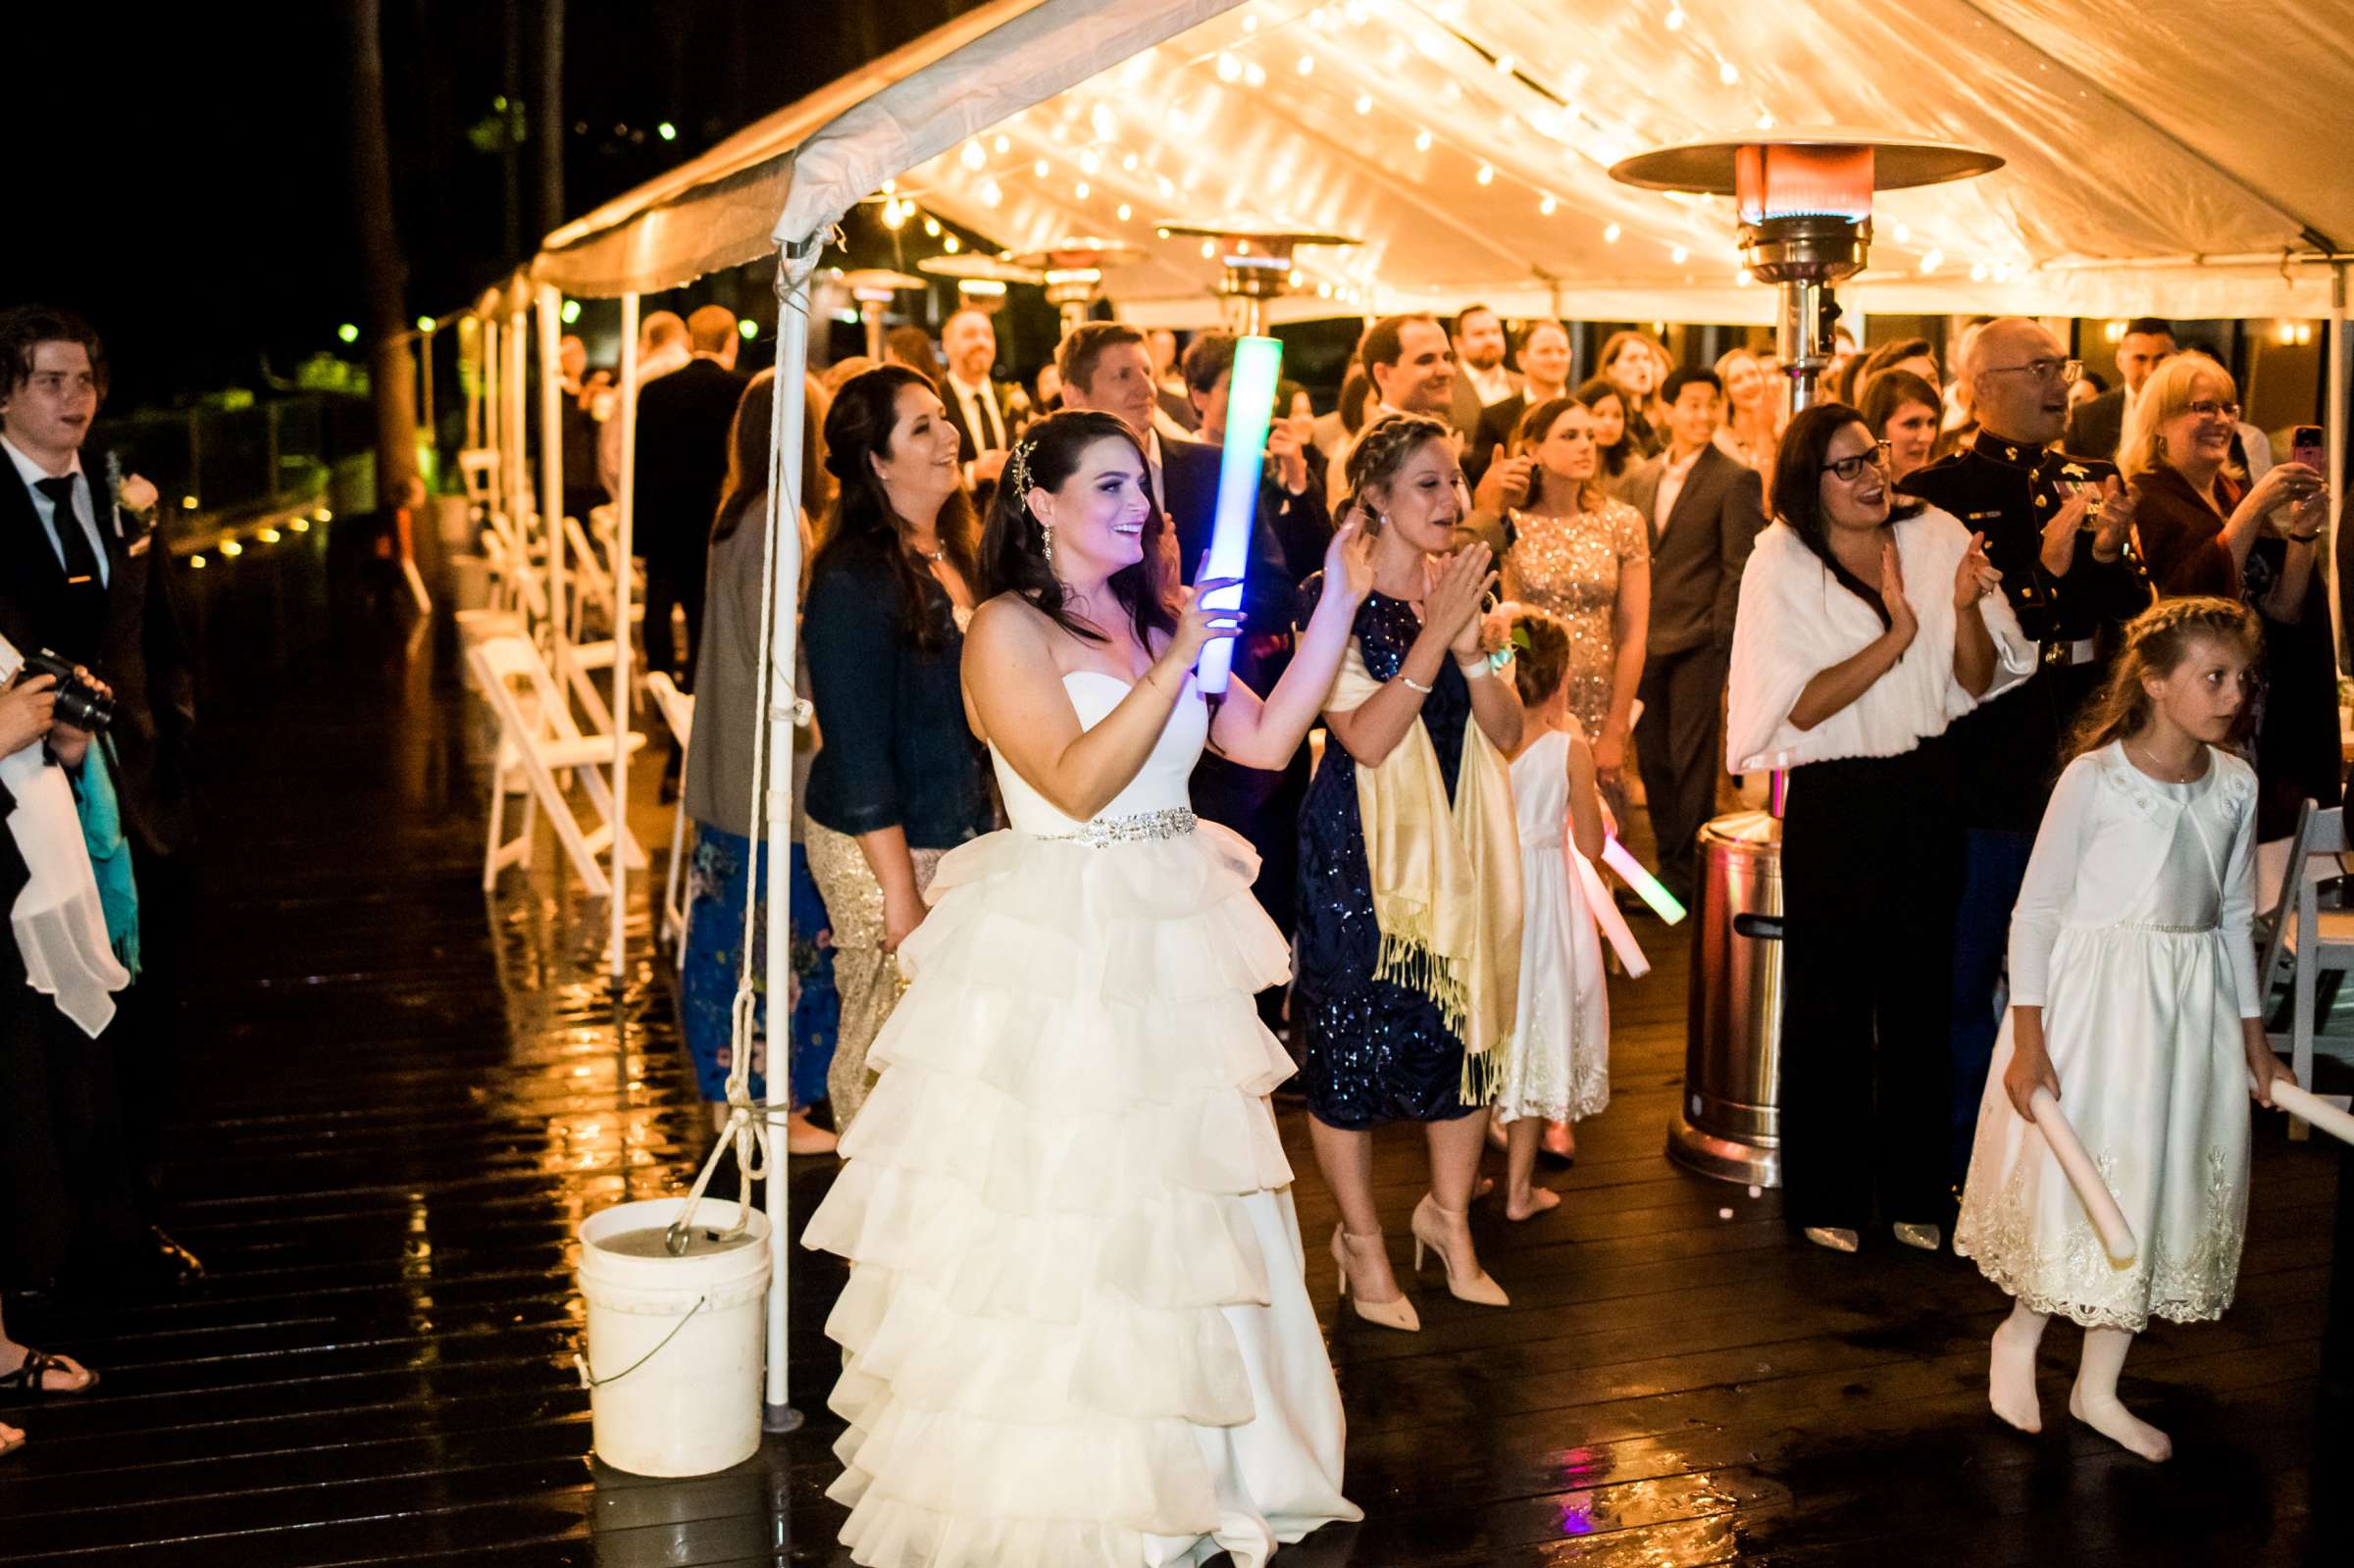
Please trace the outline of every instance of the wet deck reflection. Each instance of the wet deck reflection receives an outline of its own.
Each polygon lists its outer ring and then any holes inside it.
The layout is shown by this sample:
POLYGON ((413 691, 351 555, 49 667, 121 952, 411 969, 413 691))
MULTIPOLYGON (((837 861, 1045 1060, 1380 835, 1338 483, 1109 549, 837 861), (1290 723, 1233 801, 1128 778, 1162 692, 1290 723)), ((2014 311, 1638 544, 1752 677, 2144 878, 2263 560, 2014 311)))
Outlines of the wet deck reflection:
MULTIPOLYGON (((326 592, 326 541, 320 538, 203 577, 218 823, 206 869, 209 912, 169 1146, 175 1228, 213 1267, 204 1286, 172 1302, 119 1303, 20 1330, 106 1368, 102 1396, 7 1412, 34 1441, 0 1466, 0 1563, 601 1565, 838 1562, 823 1317, 841 1279, 834 1260, 795 1252, 793 1380, 810 1428, 725 1476, 664 1484, 613 1473, 588 1457, 588 1402, 571 1364, 583 1312, 571 1286, 574 1227, 598 1207, 682 1188, 703 1146, 702 1121, 639 905, 620 1000, 602 975, 603 908, 558 889, 552 846, 487 903, 478 889, 486 738, 444 630, 411 633, 357 595, 326 592)), ((1424 1288, 1418 1337, 1339 1321, 1331 1336, 1350 1414, 1349 1489, 1369 1518, 1283 1553, 1282 1565, 2345 1562, 2315 1518, 2348 1474, 2313 1404, 2338 1168, 2332 1150, 2263 1138, 2241 1302, 2221 1326, 2153 1332, 2134 1352, 2125 1390, 2177 1437, 2175 1463, 2156 1471, 2057 1419, 2039 1442, 2002 1431, 1983 1410, 1983 1345, 2003 1300, 1950 1256, 1846 1260, 1785 1243, 1774 1203, 1680 1174, 1659 1152, 1681 1063, 1681 946, 1644 923, 1657 975, 1617 993, 1616 1101, 1585 1130, 1561 1211, 1524 1228, 1482 1217, 1482 1248, 1514 1308, 1480 1312, 1424 1288)), ((1419 1158, 1404 1137, 1383 1140, 1376 1175, 1395 1235, 1418 1192, 1419 1158)), ((2057 1418, 2075 1335, 2056 1329, 2045 1368, 2046 1414, 2057 1418)), ((1311 1175, 1299 1192, 1304 1230, 1321 1237, 1335 1217, 1311 1175)), ((794 1213, 810 1211, 831 1166, 801 1161, 793 1171, 794 1213)), ((1298 1111, 1283 1118, 1296 1167, 1313 1172, 1298 1111)), ((640 836, 669 842, 646 779, 640 836)), ((1310 1284, 1330 1324, 1333 1279, 1318 1262, 1310 1284)))

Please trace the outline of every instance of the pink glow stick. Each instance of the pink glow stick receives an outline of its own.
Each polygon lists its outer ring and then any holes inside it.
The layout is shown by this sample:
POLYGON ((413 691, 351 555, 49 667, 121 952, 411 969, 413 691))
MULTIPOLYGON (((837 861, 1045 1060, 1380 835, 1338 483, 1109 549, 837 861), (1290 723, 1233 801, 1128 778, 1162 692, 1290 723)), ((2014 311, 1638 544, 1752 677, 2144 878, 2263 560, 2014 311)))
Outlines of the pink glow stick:
POLYGON ((2120 1205, 2049 1090, 2038 1087, 2029 1097, 2034 1122, 2077 1195, 2113 1263, 2130 1265, 2137 1253, 2137 1242, 2120 1205))

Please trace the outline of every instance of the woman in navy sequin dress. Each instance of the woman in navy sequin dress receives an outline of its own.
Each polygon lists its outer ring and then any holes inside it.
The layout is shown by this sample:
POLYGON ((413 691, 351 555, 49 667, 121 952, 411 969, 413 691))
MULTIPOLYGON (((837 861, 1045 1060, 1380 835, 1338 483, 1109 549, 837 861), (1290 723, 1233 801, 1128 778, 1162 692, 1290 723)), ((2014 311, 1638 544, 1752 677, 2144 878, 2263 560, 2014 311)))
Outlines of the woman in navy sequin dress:
MULTIPOLYGON (((1303 1076, 1317 1159, 1344 1218, 1331 1242, 1345 1293, 1355 1285, 1358 1315, 1396 1329, 1419 1326, 1389 1269, 1370 1181, 1370 1130, 1393 1121, 1426 1125, 1432 1187, 1412 1215, 1417 1257, 1427 1245, 1446 1259, 1452 1291, 1464 1299, 1504 1304, 1503 1294, 1478 1267, 1465 1218, 1483 1144, 1485 1094, 1468 1095, 1465 1043, 1430 994, 1380 973, 1383 942, 1359 804, 1358 752, 1379 764, 1417 718, 1428 733, 1451 801, 1458 787, 1466 725, 1477 719, 1500 749, 1517 742, 1517 701, 1481 655, 1460 645, 1475 638, 1481 593, 1493 582, 1486 545, 1454 550, 1456 525, 1468 509, 1451 443, 1436 421, 1402 415, 1369 429, 1350 456, 1349 479, 1358 506, 1376 523, 1376 587, 1354 619, 1357 652, 1379 693, 1342 712, 1326 711, 1330 736, 1302 813, 1294 1017, 1305 1043, 1303 1076)), ((1311 577, 1301 588, 1302 625, 1321 594, 1322 581, 1311 577)))

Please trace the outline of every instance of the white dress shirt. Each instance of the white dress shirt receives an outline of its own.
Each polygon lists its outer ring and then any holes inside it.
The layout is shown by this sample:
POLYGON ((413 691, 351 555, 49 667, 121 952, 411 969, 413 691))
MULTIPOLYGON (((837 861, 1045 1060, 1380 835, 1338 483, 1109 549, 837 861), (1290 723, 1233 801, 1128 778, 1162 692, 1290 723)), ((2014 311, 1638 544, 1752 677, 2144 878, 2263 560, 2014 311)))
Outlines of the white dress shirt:
POLYGON ((950 372, 946 379, 958 402, 966 428, 971 432, 977 452, 1007 450, 1006 427, 992 384, 986 379, 979 387, 968 384, 950 372))
POLYGON ((1458 365, 1478 396, 1482 407, 1492 406, 1512 396, 1516 389, 1511 382, 1510 374, 1501 362, 1494 368, 1484 371, 1463 362, 1458 365))
MULTIPOLYGON (((51 496, 38 487, 39 481, 65 476, 50 476, 4 435, 0 435, 0 442, 23 481, 62 569, 67 565, 51 496)), ((65 474, 80 481, 74 489, 75 521, 78 523, 89 541, 99 571, 101 585, 107 585, 111 578, 111 564, 104 539, 97 526, 92 488, 77 453, 65 474)))
POLYGON ((1691 470, 1707 447, 1703 446, 1679 460, 1664 460, 1656 500, 1653 533, 1654 541, 1663 534, 1691 470))

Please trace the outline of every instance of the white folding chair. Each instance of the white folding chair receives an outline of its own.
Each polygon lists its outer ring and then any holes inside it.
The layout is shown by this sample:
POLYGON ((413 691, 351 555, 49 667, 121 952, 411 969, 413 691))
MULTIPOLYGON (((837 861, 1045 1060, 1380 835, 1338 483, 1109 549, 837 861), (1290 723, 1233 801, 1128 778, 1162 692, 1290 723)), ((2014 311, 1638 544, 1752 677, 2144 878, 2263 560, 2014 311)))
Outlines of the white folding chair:
MULTIPOLYGON (((2299 1084, 2311 1088, 2317 1021, 2317 978, 2323 971, 2354 972, 2354 911, 2321 907, 2320 884, 2343 875, 2342 857, 2348 849, 2343 808, 2323 809, 2308 799, 2300 811, 2281 888, 2259 960, 2260 991, 2268 992, 2284 959, 2292 965, 2292 1024, 2289 1033, 2270 1037, 2277 1049, 2285 1043, 2299 1084)), ((2292 1118, 2291 1137, 2302 1138, 2309 1133, 2306 1123, 2292 1118)))
POLYGON ((488 506, 496 495, 500 453, 494 448, 467 448, 457 455, 466 498, 474 505, 488 506))
MULTIPOLYGON (((661 926, 665 938, 676 941, 675 961, 683 967, 688 922, 684 872, 687 774, 687 762, 682 762, 677 804, 661 911, 661 926)), ((694 706, 694 696, 680 691, 668 672, 654 671, 645 676, 645 685, 665 723, 674 735, 683 754, 690 754, 694 706)))
MULTIPOLYGON (((624 866, 634 870, 647 865, 644 851, 623 822, 602 770, 612 762, 614 742, 612 736, 583 736, 539 653, 527 636, 507 634, 486 637, 466 650, 469 663, 500 725, 502 753, 510 743, 531 784, 520 835, 502 841, 505 792, 494 786, 487 829, 483 886, 493 890, 499 872, 509 865, 530 866, 537 812, 543 809, 589 894, 607 896, 611 885, 598 858, 620 834, 624 866), (601 820, 592 828, 584 828, 565 790, 566 775, 580 784, 601 820)), ((643 745, 643 735, 631 733, 623 742, 633 753, 643 745)))

